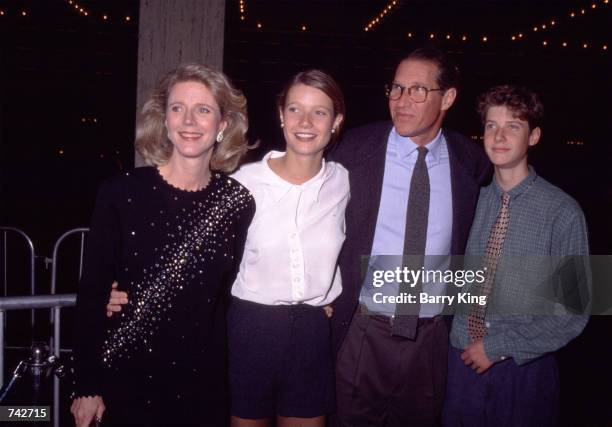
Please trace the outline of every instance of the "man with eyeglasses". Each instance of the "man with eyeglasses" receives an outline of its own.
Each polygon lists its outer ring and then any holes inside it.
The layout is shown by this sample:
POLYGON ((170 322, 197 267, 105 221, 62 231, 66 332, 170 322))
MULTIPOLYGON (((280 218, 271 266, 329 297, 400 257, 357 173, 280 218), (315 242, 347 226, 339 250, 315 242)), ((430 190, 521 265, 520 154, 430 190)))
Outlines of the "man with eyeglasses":
MULTIPOLYGON (((405 282, 392 281, 376 287, 369 279, 377 261, 383 264, 389 255, 410 260, 409 268, 443 269, 451 267, 432 255, 460 255, 464 252, 480 189, 490 178, 490 165, 481 147, 459 134, 442 127, 443 119, 457 96, 458 70, 444 53, 432 48, 420 48, 400 61, 393 80, 386 88, 392 122, 374 123, 348 132, 331 155, 349 170, 351 197, 346 214, 347 236, 340 259, 344 294, 334 303, 333 338, 337 352, 337 422, 344 426, 426 426, 439 425, 446 383, 448 340, 448 326, 442 315, 443 304, 395 304, 389 301, 407 290, 405 282), (381 293, 388 298, 381 303, 381 293), (362 257, 370 257, 363 265, 362 257)), ((429 295, 443 295, 446 289, 443 284, 428 284, 429 295)))

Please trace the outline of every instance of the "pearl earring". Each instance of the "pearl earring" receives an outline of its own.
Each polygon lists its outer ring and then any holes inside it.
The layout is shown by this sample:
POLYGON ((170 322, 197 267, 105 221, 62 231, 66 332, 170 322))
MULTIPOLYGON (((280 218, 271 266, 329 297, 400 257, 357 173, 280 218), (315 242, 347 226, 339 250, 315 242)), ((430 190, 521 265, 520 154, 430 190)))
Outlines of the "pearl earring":
POLYGON ((217 134, 216 138, 216 142, 220 143, 221 142, 223 141, 224 136, 223 131, 221 131, 217 134))

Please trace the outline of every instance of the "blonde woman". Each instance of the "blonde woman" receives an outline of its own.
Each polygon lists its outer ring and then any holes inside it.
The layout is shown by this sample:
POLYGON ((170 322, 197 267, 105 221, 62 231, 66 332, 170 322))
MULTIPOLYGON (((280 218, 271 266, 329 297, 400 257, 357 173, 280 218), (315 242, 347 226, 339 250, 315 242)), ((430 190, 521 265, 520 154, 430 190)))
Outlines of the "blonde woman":
POLYGON ((247 230, 255 210, 254 200, 248 190, 226 174, 234 169, 247 149, 245 134, 247 129, 246 100, 223 74, 201 65, 184 65, 165 76, 143 108, 138 126, 136 147, 150 166, 137 169, 105 182, 99 192, 89 234, 85 268, 78 292, 75 397, 71 408, 77 427, 86 427, 95 419, 104 419, 104 425, 160 425, 169 426, 220 425, 227 421, 227 379, 224 292, 235 276, 235 268, 242 255, 247 230), (117 281, 131 297, 119 316, 106 318, 104 308, 112 281, 117 281))

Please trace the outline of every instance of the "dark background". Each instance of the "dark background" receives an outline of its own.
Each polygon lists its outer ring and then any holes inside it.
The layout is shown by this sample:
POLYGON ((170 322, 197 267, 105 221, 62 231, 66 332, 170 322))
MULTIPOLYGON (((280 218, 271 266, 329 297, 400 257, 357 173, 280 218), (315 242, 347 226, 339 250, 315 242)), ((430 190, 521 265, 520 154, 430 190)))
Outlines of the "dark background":
MULTIPOLYGON (((245 10, 241 14, 239 0, 229 0, 226 5, 224 70, 249 99, 250 139, 262 144, 252 155, 254 160, 271 148, 282 148, 274 97, 293 73, 315 66, 329 71, 340 83, 347 99, 346 127, 389 118, 382 86, 392 78, 397 59, 413 48, 429 42, 449 52, 458 64, 463 78, 460 94, 445 123, 480 143, 481 125, 475 113, 476 96, 493 84, 520 83, 540 93, 547 113, 541 143, 531 152, 531 162, 539 173, 577 199, 585 210, 593 254, 612 254, 612 175, 610 136, 610 39, 611 5, 602 0, 592 1, 481 1, 421 0, 392 2, 376 0, 324 0, 302 1, 243 0, 245 10), (363 28, 389 4, 390 11, 367 33, 363 28)), ((22 228, 34 241, 37 254, 50 256, 54 241, 69 228, 87 226, 98 186, 105 177, 133 166, 139 2, 135 0, 83 0, 79 3, 89 15, 78 12, 67 0, 0 0, 0 224, 22 228)), ((563 425, 611 425, 611 321, 595 316, 582 336, 559 353, 564 406, 563 425)), ((23 321, 22 313, 9 313, 9 341, 26 345, 33 334, 11 326, 23 321)), ((29 291, 16 260, 8 294, 19 295, 29 291)), ((36 261, 41 293, 47 293, 49 272, 41 258, 36 261)), ((74 271, 68 271, 59 282, 59 292, 75 292, 74 271)), ((66 346, 70 346, 70 334, 66 333, 66 346)), ((45 328, 34 335, 45 336, 45 328)))

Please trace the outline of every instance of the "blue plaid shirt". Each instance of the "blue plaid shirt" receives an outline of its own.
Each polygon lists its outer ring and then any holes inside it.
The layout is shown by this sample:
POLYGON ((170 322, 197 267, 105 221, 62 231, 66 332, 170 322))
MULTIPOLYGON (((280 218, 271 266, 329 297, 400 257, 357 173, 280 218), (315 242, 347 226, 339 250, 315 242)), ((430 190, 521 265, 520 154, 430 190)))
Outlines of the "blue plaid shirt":
MULTIPOLYGON (((588 315, 574 313, 587 313, 590 295, 590 270, 588 264, 588 248, 587 229, 583 213, 577 202, 568 195, 542 178, 530 167, 528 176, 510 191, 509 224, 487 309, 485 323, 487 334, 484 339, 485 351, 490 360, 496 361, 511 357, 520 364, 560 348, 581 333, 588 320, 588 315), (571 294, 573 301, 580 300, 574 312, 566 301, 562 301, 558 287, 562 281, 564 295, 571 294), (546 306, 552 310, 548 313, 541 308, 546 306)), ((503 191, 494 178, 492 183, 481 190, 477 208, 466 249, 466 264, 481 259, 485 252, 490 231, 500 210, 503 191)), ((459 306, 454 319, 450 337, 452 346, 462 349, 470 344, 467 322, 468 305, 459 306)))

